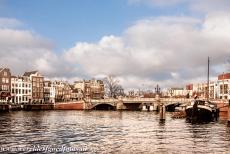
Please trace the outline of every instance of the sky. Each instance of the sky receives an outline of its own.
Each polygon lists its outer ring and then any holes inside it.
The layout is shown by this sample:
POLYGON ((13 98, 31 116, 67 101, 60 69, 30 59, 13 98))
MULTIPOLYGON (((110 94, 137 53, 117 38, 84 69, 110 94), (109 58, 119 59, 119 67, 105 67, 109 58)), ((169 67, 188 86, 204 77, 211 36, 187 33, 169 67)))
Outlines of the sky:
POLYGON ((38 70, 49 79, 54 80, 67 80, 71 82, 78 80, 95 78, 101 79, 109 75, 113 75, 120 80, 120 84, 125 88, 130 89, 134 88, 149 89, 154 89, 158 83, 162 87, 182 87, 189 83, 206 82, 207 70, 207 58, 210 57, 211 63, 211 69, 210 74, 212 80, 216 80, 218 74, 225 72, 230 72, 230 0, 183 0, 86 0, 82 1, 70 0, 45 0, 41 1, 33 0, 0 0, 0 67, 9 67, 14 75, 21 75, 26 71, 38 70))

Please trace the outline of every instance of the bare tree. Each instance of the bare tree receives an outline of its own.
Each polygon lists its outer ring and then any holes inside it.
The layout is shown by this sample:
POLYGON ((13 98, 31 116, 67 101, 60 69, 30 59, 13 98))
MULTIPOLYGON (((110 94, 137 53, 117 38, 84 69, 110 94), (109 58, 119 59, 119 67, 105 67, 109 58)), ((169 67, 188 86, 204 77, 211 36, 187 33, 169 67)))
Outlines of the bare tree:
POLYGON ((113 98, 117 98, 119 96, 123 96, 124 94, 124 90, 120 84, 119 85, 119 80, 115 79, 115 77, 111 75, 110 75, 104 79, 105 88, 105 92, 108 97, 113 98))

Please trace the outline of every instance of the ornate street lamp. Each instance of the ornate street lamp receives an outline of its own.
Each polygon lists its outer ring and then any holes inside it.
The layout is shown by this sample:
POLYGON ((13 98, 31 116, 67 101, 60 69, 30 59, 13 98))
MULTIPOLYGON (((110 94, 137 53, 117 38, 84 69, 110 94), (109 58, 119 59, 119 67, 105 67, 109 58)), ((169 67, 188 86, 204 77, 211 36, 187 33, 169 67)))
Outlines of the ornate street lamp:
POLYGON ((157 94, 160 94, 160 88, 158 84, 157 85, 155 89, 155 93, 157 94))

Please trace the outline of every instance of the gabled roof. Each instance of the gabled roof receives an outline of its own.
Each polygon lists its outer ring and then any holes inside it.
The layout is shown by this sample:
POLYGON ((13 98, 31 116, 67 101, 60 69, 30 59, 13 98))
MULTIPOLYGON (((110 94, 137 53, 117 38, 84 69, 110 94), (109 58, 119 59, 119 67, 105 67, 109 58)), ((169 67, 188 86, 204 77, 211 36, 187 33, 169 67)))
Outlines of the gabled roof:
POLYGON ((10 68, 0 68, 0 72, 1 72, 6 69, 10 70, 8 69, 10 68))
POLYGON ((33 71, 29 72, 25 72, 23 76, 29 76, 38 72, 39 71, 33 71))

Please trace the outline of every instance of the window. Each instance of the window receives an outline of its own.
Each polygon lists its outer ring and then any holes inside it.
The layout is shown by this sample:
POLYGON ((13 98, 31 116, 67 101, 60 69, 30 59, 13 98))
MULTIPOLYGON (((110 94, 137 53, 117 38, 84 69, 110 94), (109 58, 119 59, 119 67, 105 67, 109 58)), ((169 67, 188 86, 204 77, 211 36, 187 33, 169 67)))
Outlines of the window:
POLYGON ((2 78, 2 83, 5 83, 5 78, 2 78))
POLYGON ((9 86, 7 85, 2 85, 2 90, 6 91, 9 90, 9 86))
POLYGON ((9 83, 9 79, 7 78, 5 78, 5 83, 9 83))
POLYGON ((4 76, 7 76, 7 72, 5 70, 4 72, 4 76))
POLYGON ((22 87, 24 87, 24 83, 22 83, 22 87))

